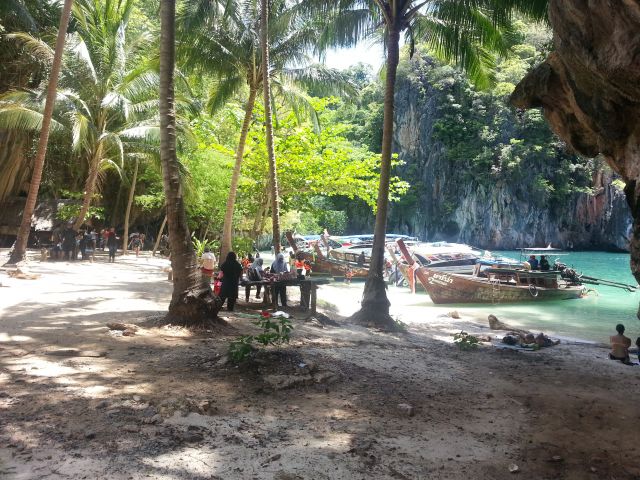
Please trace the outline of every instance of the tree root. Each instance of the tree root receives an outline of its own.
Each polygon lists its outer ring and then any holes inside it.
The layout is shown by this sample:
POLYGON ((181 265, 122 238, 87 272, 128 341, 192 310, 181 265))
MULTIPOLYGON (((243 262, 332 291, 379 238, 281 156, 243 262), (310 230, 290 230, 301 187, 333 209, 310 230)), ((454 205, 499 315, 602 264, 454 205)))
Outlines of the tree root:
POLYGON ((192 328, 211 328, 229 326, 226 322, 218 317, 217 315, 221 307, 220 299, 211 292, 210 288, 203 288, 197 290, 188 292, 177 298, 172 299, 166 318, 166 322, 176 325, 192 328))
POLYGON ((378 277, 369 277, 366 281, 361 309, 352 315, 347 321, 360 325, 389 332, 396 332, 404 330, 402 325, 394 320, 389 314, 389 309, 390 303, 386 295, 386 285, 382 278, 378 277))
POLYGON ((363 304, 363 307, 347 319, 348 322, 388 332, 398 332, 403 331, 401 324, 397 322, 387 313, 374 307, 365 307, 363 304))

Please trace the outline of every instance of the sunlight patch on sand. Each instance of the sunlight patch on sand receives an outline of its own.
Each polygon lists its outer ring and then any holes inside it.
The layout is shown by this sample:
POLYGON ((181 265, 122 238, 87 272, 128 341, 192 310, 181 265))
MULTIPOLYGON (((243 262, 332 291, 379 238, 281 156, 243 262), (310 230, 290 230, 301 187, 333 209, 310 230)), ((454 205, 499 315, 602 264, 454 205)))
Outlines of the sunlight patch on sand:
POLYGON ((195 478, 199 478, 205 472, 210 476, 216 469, 216 463, 220 463, 219 455, 216 452, 204 447, 196 448, 186 448, 168 453, 159 455, 152 458, 146 458, 140 459, 143 463, 152 467, 165 469, 170 472, 172 471, 179 472, 179 477, 184 478, 185 473, 191 475, 195 478))
POLYGON ((61 383, 67 383, 71 384, 76 382, 70 379, 65 379, 64 375, 72 375, 80 373, 77 369, 42 359, 35 358, 31 358, 27 360, 16 361, 11 365, 7 365, 7 368, 16 372, 23 370, 25 370, 19 373, 39 377, 62 377, 58 379, 61 383))
POLYGON ((22 335, 10 335, 4 332, 0 332, 0 342, 29 342, 35 340, 31 337, 22 335))

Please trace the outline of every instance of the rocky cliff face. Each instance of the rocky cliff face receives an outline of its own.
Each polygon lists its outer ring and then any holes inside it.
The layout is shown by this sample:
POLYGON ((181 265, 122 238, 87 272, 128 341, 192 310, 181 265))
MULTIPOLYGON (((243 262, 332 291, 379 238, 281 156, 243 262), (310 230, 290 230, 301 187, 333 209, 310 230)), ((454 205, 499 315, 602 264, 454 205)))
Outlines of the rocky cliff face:
MULTIPOLYGON (((589 193, 570 192, 561 196, 555 195, 547 180, 556 177, 558 165, 546 165, 562 158, 566 169, 574 168, 566 153, 558 148, 557 158, 537 158, 534 153, 525 158, 526 165, 508 168, 492 157, 504 156, 504 150, 510 148, 519 134, 527 136, 527 127, 520 134, 516 131, 517 116, 515 112, 503 111, 498 115, 493 107, 482 104, 477 98, 469 100, 469 109, 485 109, 480 116, 490 127, 476 132, 470 131, 466 141, 472 143, 477 135, 495 135, 494 149, 486 154, 488 158, 486 165, 463 160, 452 160, 449 150, 465 143, 465 138, 451 142, 442 142, 442 118, 448 114, 445 107, 453 103, 458 108, 464 108, 464 97, 451 82, 434 86, 434 80, 423 73, 434 65, 427 58, 413 61, 410 74, 400 80, 396 95, 395 150, 406 164, 399 169, 399 174, 413 185, 406 199, 391 207, 388 231, 411 234, 426 240, 445 240, 462 242, 489 249, 510 249, 525 246, 542 246, 550 243, 554 246, 587 249, 628 250, 631 231, 631 216, 619 182, 611 183, 615 176, 610 169, 595 162, 583 181, 589 193), (496 126, 496 117, 507 119, 496 126)), ((568 172, 566 182, 579 182, 568 172)), ((468 148, 464 154, 474 155, 473 148, 468 148)), ((535 153, 536 145, 528 149, 535 153)))
POLYGON ((512 102, 521 109, 542 107, 552 129, 576 150, 586 155, 602 154, 609 164, 626 182, 625 192, 634 220, 633 233, 630 244, 632 272, 640 282, 640 37, 640 2, 636 0, 549 0, 549 16, 553 29, 555 50, 544 63, 530 73, 518 86, 512 97, 512 102))

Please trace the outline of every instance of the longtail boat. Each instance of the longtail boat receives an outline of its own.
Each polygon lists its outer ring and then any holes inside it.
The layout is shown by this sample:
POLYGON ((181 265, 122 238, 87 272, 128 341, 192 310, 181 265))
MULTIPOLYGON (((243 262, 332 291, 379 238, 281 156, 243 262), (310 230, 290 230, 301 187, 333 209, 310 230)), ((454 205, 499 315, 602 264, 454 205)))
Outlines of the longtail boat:
MULTIPOLYGON (((575 280, 564 278, 560 271, 532 271, 512 267, 500 268, 489 267, 483 270, 479 262, 475 268, 473 274, 463 274, 440 271, 420 265, 415 272, 416 276, 435 304, 454 303, 518 303, 526 301, 536 301, 574 299, 583 296, 585 290, 582 284, 575 280)), ((402 240, 396 242, 406 262, 412 267, 416 262, 402 240)))
POLYGON ((291 247, 295 254, 301 253, 304 255, 304 259, 309 261, 313 272, 321 274, 332 274, 331 266, 317 244, 317 242, 313 242, 314 251, 306 251, 299 248, 293 236, 292 232, 287 231, 285 235, 291 247))
POLYGON ((320 247, 320 241, 315 241, 309 242, 313 251, 304 250, 300 249, 291 232, 286 232, 286 236, 290 246, 296 255, 302 252, 305 260, 309 260, 313 272, 332 276, 338 278, 365 278, 369 272, 368 263, 363 267, 357 264, 357 255, 343 259, 339 251, 332 255, 336 250, 331 251, 329 256, 325 255, 320 247))
MULTIPOLYGON (((386 245, 387 251, 392 264, 394 267, 401 275, 404 281, 404 284, 414 291, 417 287, 424 288, 420 282, 412 288, 412 285, 415 281, 415 276, 413 271, 407 263, 402 261, 397 257, 395 249, 395 243, 388 242, 386 245)), ((400 287, 400 285, 395 278, 396 285, 400 287)), ((390 277, 393 277, 393 271, 390 275, 390 277)))
POLYGON ((353 253, 347 254, 334 250, 331 251, 329 257, 325 257, 317 243, 313 245, 316 255, 316 261, 322 263, 323 268, 328 268, 332 276, 339 278, 348 278, 363 279, 367 277, 368 273, 368 262, 365 262, 365 265, 357 265, 357 254, 353 253))

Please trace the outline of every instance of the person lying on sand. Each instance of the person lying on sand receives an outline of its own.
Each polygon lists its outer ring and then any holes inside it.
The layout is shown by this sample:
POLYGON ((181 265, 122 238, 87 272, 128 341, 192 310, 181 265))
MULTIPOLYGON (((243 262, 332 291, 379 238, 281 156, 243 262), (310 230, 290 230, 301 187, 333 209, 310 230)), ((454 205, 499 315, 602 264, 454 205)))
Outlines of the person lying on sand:
POLYGON ((626 364, 631 364, 629 356, 629 348, 631 345, 631 339, 625 336, 624 337, 625 327, 621 323, 616 326, 617 335, 616 335, 610 337, 611 351, 609 354, 609 358, 613 360, 618 360, 626 364))
POLYGON ((542 333, 535 335, 529 332, 523 333, 519 333, 511 330, 503 339, 503 343, 510 345, 518 345, 522 347, 537 350, 544 347, 548 347, 559 344, 560 340, 553 340, 544 334, 542 333))

